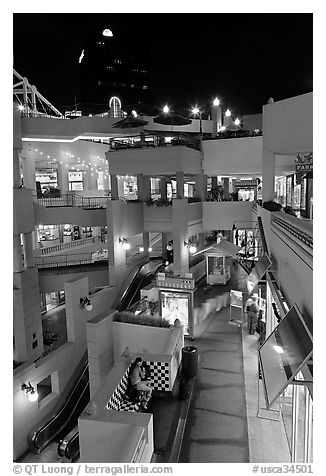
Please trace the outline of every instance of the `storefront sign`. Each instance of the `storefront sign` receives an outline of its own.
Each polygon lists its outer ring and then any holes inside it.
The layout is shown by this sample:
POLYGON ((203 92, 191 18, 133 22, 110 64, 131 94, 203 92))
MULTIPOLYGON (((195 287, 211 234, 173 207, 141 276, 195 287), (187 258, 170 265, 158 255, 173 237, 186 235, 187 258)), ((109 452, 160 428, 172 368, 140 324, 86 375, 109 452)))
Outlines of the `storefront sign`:
POLYGON ((241 180, 235 181, 235 186, 238 188, 243 188, 256 187, 258 184, 258 179, 253 179, 255 180, 241 180))
POLYGON ((312 153, 307 153, 309 154, 298 154, 296 158, 296 172, 305 172, 312 171, 313 169, 313 158, 312 153))
POLYGON ((83 173, 81 172, 73 172, 69 171, 68 174, 68 178, 70 182, 77 181, 83 181, 83 173))

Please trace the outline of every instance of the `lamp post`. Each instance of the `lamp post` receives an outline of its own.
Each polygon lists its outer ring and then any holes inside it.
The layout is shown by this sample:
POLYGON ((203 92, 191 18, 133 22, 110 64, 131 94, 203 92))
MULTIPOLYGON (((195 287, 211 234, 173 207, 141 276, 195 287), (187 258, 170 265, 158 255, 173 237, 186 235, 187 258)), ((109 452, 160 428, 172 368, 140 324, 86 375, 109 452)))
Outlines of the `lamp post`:
POLYGON ((204 111, 200 110, 196 105, 191 111, 194 116, 200 115, 199 116, 200 126, 199 128, 200 136, 202 136, 202 112, 204 111))

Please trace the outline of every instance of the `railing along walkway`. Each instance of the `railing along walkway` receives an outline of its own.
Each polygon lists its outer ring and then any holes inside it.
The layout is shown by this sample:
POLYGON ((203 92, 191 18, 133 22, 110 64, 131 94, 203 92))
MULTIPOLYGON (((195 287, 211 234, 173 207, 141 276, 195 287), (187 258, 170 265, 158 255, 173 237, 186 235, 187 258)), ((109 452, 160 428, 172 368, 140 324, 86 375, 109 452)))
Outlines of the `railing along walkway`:
POLYGON ((286 220, 278 215, 273 215, 272 223, 275 227, 280 229, 285 232, 292 237, 294 241, 299 242, 300 245, 308 248, 311 252, 313 249, 313 239, 312 230, 313 229, 309 230, 306 223, 301 223, 299 218, 294 224, 291 219, 286 214, 286 220))
POLYGON ((72 266, 78 265, 91 264, 99 262, 107 262, 108 260, 104 258, 102 260, 97 258, 97 259, 92 258, 92 253, 81 253, 77 254, 55 255, 52 256, 36 257, 34 259, 35 266, 38 268, 52 268, 72 266))
POLYGON ((62 243, 55 245, 47 247, 41 249, 41 255, 47 255, 58 252, 67 250, 72 248, 76 248, 82 246, 89 245, 93 243, 99 243, 100 241, 100 237, 96 236, 95 237, 83 238, 79 240, 75 240, 70 242, 62 243))
POLYGON ((83 197, 79 195, 75 194, 70 194, 62 194, 58 197, 54 196, 44 197, 38 197, 34 193, 34 200, 40 205, 47 207, 79 207, 88 210, 101 209, 106 208, 106 204, 109 197, 83 197))

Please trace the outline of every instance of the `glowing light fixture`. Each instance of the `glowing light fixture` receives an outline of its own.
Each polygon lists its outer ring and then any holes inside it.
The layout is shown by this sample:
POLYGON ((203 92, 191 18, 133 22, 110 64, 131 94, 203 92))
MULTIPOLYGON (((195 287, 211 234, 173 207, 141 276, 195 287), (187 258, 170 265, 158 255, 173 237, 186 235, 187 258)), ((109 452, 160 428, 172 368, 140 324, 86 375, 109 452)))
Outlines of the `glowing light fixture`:
POLYGON ((25 109, 23 105, 19 104, 21 105, 18 105, 18 109, 19 111, 23 111, 25 109))
POLYGON ((83 59, 85 54, 84 53, 84 49, 83 49, 79 58, 79 63, 81 63, 83 59))
POLYGON ((275 345, 273 347, 276 352, 280 354, 284 353, 284 350, 281 346, 275 345))
POLYGON ((197 247, 196 247, 194 242, 190 242, 190 241, 188 242, 184 242, 184 245, 188 247, 190 253, 192 253, 192 254, 196 252, 197 251, 197 247))
POLYGON ((26 392, 26 397, 27 397, 29 401, 34 402, 37 400, 38 400, 38 394, 37 392, 31 384, 30 381, 28 385, 24 384, 22 385, 21 390, 26 392))
POLYGON ((163 112, 166 113, 168 113, 170 109, 169 108, 166 104, 163 108, 163 112))
POLYGON ((134 110, 132 110, 132 115, 135 117, 139 116, 138 115, 136 111, 134 110))
POLYGON ((139 246, 139 252, 144 252, 144 246, 139 246))
POLYGON ((119 243, 121 243, 123 248, 126 250, 130 249, 131 246, 130 243, 128 243, 126 238, 122 237, 123 238, 119 238, 119 243))
POLYGON ((235 121, 234 122, 234 123, 236 126, 240 125, 240 121, 237 117, 235 121))
POLYGON ((80 303, 84 309, 88 310, 86 311, 91 311, 92 309, 92 305, 90 299, 86 296, 81 298, 80 299, 80 303))
POLYGON ((231 115, 231 112, 228 108, 226 112, 225 111, 225 116, 228 117, 232 116, 231 115))
POLYGON ((193 114, 196 115, 200 112, 199 108, 197 106, 193 108, 192 111, 193 114))
POLYGON ((153 247, 149 247, 148 250, 150 252, 152 252, 153 249, 151 248, 153 247))
POLYGON ((109 29, 104 29, 102 33, 103 36, 108 37, 113 37, 113 34, 111 30, 109 29))
POLYGON ((215 106, 219 106, 220 102, 218 98, 216 97, 213 102, 214 107, 215 106))
POLYGON ((219 130, 219 131, 223 131, 227 128, 225 126, 221 126, 219 130))

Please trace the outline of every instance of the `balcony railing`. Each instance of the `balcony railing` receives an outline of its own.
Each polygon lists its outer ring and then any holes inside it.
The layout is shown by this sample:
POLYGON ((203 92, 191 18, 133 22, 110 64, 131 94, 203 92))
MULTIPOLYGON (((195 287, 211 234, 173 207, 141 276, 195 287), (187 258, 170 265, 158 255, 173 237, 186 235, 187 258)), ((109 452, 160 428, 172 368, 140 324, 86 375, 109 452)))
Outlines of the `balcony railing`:
POLYGON ((91 256, 95 253, 81 253, 77 254, 56 255, 39 257, 34 258, 34 263, 37 268, 54 268, 72 266, 90 264, 97 262, 107 262, 108 260, 103 258, 102 260, 98 258, 94 259, 95 258, 91 256))
POLYGON ((313 238, 312 234, 307 230, 303 230, 299 223, 297 224, 291 223, 290 220, 286 220, 278 216, 273 216, 272 223, 273 225, 289 234, 293 237, 295 241, 299 241, 311 250, 313 249, 313 238))
POLYGON ((100 238, 99 236, 96 236, 88 238, 83 238, 79 240, 75 240, 70 242, 62 243, 44 248, 41 249, 41 254, 43 255, 47 255, 61 251, 67 250, 73 248, 90 245, 90 244, 94 243, 98 243, 100 242, 100 238))
POLYGON ((106 208, 106 203, 109 197, 83 197, 79 195, 75 194, 62 194, 57 197, 38 197, 36 193, 34 195, 34 201, 43 206, 48 207, 78 207, 82 208, 86 210, 101 209, 106 208))

